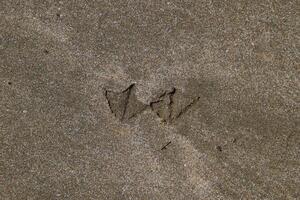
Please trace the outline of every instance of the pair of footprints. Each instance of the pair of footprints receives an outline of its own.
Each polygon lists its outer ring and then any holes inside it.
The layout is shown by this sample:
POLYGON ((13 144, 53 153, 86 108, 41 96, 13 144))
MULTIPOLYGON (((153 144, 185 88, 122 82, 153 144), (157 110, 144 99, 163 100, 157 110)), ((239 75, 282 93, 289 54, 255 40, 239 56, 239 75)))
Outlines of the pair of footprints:
POLYGON ((121 92, 116 92, 105 89, 105 96, 108 102, 111 112, 121 121, 128 121, 144 111, 150 108, 163 122, 167 123, 171 123, 178 119, 192 108, 195 103, 199 101, 199 97, 192 98, 184 96, 181 92, 174 88, 161 94, 148 104, 144 104, 137 99, 135 94, 136 90, 135 84, 132 84, 125 90, 121 92))

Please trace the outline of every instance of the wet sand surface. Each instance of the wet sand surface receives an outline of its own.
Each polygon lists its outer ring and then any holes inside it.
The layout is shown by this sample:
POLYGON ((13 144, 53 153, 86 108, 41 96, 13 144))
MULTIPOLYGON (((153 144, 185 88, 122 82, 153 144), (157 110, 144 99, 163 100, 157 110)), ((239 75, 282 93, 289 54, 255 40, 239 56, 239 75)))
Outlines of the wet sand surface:
POLYGON ((300 148, 299 103, 300 88, 299 73, 299 2, 295 0, 248 1, 244 0, 194 0, 143 0, 139 1, 125 0, 29 1, 2 0, 0 7, 0 199, 7 200, 97 199, 102 200, 245 200, 259 199, 270 200, 297 200, 300 195, 300 148))

